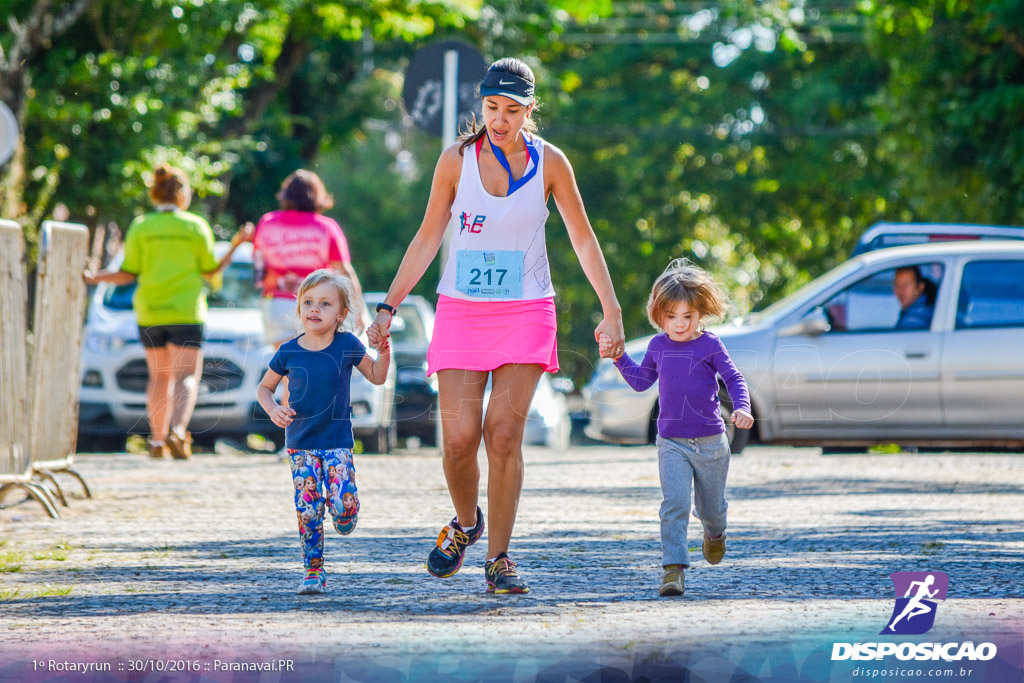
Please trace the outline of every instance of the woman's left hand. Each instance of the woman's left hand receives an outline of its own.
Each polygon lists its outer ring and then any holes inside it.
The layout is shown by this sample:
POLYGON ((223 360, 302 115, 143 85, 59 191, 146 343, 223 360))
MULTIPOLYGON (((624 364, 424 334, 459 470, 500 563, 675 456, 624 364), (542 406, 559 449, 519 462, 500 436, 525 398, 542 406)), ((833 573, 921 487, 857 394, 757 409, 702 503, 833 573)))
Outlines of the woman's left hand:
POLYGON ((600 356, 607 358, 618 358, 624 353, 624 333, 623 324, 620 316, 613 318, 605 317, 595 329, 595 341, 599 342, 600 356), (606 335, 605 343, 601 345, 602 335, 606 335))

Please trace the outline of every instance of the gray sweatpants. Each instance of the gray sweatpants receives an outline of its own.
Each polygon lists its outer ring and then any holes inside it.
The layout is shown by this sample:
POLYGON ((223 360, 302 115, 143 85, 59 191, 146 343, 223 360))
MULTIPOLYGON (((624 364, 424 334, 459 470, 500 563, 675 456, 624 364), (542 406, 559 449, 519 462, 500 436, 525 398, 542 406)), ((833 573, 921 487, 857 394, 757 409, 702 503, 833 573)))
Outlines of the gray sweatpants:
POLYGON ((714 539, 726 530, 726 513, 728 505, 724 496, 731 451, 725 433, 717 435, 690 439, 657 437, 660 480, 663 493, 663 501, 660 508, 662 559, 662 565, 678 564, 690 566, 687 538, 691 499, 691 481, 696 516, 702 522, 705 533, 714 539))

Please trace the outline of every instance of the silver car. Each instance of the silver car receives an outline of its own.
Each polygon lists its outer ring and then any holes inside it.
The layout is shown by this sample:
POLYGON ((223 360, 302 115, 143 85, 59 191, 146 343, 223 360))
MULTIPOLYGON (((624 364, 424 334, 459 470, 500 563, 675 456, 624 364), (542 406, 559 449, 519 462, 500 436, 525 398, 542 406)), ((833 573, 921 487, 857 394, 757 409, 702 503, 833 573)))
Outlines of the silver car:
MULTIPOLYGON (((859 447, 882 443, 927 446, 969 446, 1024 447, 1024 241, 976 241, 905 246, 865 253, 841 265, 764 310, 729 325, 714 327, 750 387, 755 430, 729 430, 734 453, 741 451, 751 437, 762 443, 859 447), (892 290, 896 268, 916 266, 926 281, 933 312, 928 329, 896 330, 901 308, 892 290)), ((590 422, 585 431, 590 437, 615 442, 647 443, 653 438, 657 409, 657 389, 636 393, 625 384, 611 361, 602 360, 584 391, 590 422)), ((627 351, 637 360, 643 355, 650 337, 627 343, 627 351)))

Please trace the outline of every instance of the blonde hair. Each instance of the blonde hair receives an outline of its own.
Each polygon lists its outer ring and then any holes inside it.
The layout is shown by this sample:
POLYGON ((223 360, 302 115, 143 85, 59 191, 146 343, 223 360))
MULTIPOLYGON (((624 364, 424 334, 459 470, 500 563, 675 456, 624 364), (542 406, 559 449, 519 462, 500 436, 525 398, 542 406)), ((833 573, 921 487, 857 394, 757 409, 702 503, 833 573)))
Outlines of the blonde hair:
POLYGON ((153 182, 149 190, 149 196, 154 204, 173 204, 183 209, 188 205, 190 198, 190 185, 188 177, 181 169, 166 164, 162 164, 154 169, 153 176, 153 182))
POLYGON ((689 307, 700 314, 703 328, 704 318, 722 318, 726 312, 728 299, 719 286, 708 272, 692 264, 683 257, 672 261, 654 283, 647 306, 648 321, 658 330, 663 330, 662 323, 667 312, 671 311, 681 302, 686 302, 689 307))
POLYGON ((324 283, 331 283, 336 287, 341 307, 346 311, 346 316, 337 326, 336 331, 342 331, 346 329, 349 318, 354 311, 351 303, 352 299, 350 292, 351 281, 347 278, 330 269, 322 268, 312 272, 304 279, 299 288, 296 300, 296 312, 301 318, 301 305, 302 299, 306 292, 324 283))

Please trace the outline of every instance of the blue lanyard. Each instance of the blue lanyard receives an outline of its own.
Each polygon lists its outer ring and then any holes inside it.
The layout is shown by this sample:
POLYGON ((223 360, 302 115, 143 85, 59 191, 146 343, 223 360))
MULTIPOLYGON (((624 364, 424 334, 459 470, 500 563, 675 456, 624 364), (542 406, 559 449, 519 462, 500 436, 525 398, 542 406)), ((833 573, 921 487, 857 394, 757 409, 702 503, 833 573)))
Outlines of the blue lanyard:
POLYGON ((514 180, 510 165, 506 157, 500 148, 492 143, 485 128, 485 133, 487 136, 492 152, 499 163, 508 173, 509 185, 507 196, 511 195, 515 191, 527 183, 536 173, 539 162, 539 154, 535 142, 524 134, 524 143, 530 158, 533 162, 533 167, 529 170, 518 180, 514 180))

